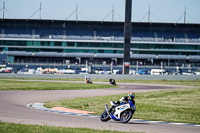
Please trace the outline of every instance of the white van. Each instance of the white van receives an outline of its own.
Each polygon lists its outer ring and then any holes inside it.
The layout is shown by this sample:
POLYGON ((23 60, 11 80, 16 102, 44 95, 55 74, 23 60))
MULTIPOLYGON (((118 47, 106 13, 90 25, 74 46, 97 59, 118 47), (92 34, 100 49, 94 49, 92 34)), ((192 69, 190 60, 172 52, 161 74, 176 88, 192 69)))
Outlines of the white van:
POLYGON ((62 70, 62 73, 65 74, 75 74, 75 70, 69 68, 67 69, 62 70))
POLYGON ((151 69, 151 75, 165 75, 166 73, 166 71, 162 69, 151 69))
POLYGON ((25 68, 17 72, 17 74, 34 74, 36 72, 34 71, 36 70, 32 69, 25 68))

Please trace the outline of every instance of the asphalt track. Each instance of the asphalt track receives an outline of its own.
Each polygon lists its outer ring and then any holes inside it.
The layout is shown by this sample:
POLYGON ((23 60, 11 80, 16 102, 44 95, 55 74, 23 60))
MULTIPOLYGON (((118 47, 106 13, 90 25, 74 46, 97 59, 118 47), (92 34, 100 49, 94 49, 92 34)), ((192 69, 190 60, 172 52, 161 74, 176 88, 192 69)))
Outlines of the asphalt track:
MULTIPOLYGON (((107 130, 112 130, 133 132, 160 133, 200 133, 200 127, 195 126, 183 125, 179 125, 155 123, 142 122, 136 121, 132 121, 126 124, 123 124, 119 122, 114 121, 110 121, 105 123, 101 122, 99 118, 95 118, 82 116, 61 114, 57 113, 48 112, 27 108, 26 105, 30 103, 42 102, 55 100, 66 99, 70 99, 78 97, 89 97, 109 95, 120 94, 124 94, 130 91, 133 91, 137 93, 141 92, 154 91, 165 89, 172 89, 181 88, 185 86, 165 85, 154 85, 148 84, 150 85, 136 84, 119 84, 120 88, 107 89, 85 90, 51 90, 29 91, 0 91, 0 120, 6 122, 26 124, 47 125, 53 126, 74 127, 80 127, 96 129, 107 130)), ((43 82, 49 82, 48 80, 43 82)))

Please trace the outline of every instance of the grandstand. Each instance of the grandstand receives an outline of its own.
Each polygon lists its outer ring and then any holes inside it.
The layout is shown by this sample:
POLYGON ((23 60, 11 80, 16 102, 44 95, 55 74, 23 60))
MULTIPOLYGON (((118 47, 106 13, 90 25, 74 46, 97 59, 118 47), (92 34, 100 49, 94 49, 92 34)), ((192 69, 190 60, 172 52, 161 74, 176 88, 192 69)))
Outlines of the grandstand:
MULTIPOLYGON (((86 62, 91 63, 94 65, 109 65, 112 63, 116 65, 123 65, 123 51, 124 29, 124 23, 122 22, 83 21, 52 20, 14 19, 2 19, 0 22, 0 55, 6 55, 6 62, 13 65, 22 64, 36 64, 34 65, 43 64, 85 64, 86 62)), ((181 66, 186 65, 200 67, 200 24, 155 23, 133 22, 132 25, 131 48, 131 65, 135 65, 139 62, 143 65, 153 66, 157 65, 172 66, 181 66)))

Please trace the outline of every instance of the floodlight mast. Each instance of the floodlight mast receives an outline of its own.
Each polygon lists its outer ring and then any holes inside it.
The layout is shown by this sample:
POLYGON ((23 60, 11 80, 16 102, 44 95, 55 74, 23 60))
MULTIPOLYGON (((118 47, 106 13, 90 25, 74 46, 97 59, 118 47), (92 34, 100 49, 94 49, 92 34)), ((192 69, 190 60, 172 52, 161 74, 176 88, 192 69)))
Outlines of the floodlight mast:
POLYGON ((131 21, 132 11, 132 0, 126 0, 125 7, 125 16, 124 31, 124 49, 123 64, 123 74, 129 74, 130 62, 130 53, 131 39, 132 25, 131 21))
POLYGON ((4 21, 4 16, 5 12, 4 14, 5 10, 5 2, 3 2, 3 19, 4 21))

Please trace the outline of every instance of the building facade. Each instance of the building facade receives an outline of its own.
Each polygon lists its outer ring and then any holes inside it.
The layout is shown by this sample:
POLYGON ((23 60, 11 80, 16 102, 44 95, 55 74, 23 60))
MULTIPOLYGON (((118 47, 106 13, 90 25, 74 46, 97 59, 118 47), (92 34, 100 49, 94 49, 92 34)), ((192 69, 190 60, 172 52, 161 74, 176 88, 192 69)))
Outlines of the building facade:
MULTIPOLYGON (((112 22, 90 21, 78 21, 44 20, 9 19, 0 20, 0 51, 2 55, 7 55, 6 59, 6 63, 13 64, 13 65, 22 63, 29 64, 84 64, 87 62, 98 65, 107 65, 111 64, 118 65, 123 65, 123 51, 124 29, 124 22, 112 22)), ((131 65, 135 65, 139 63, 140 65, 157 66, 161 65, 166 66, 191 66, 200 67, 200 24, 184 24, 162 23, 140 23, 132 22, 131 52, 130 50, 131 58, 131 65)))

